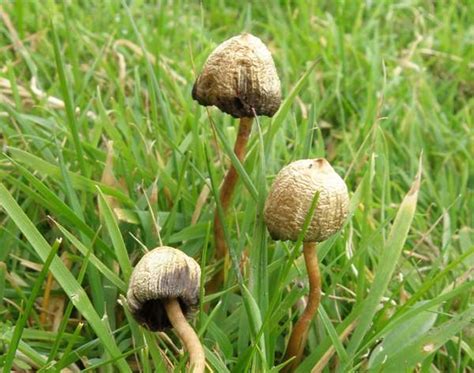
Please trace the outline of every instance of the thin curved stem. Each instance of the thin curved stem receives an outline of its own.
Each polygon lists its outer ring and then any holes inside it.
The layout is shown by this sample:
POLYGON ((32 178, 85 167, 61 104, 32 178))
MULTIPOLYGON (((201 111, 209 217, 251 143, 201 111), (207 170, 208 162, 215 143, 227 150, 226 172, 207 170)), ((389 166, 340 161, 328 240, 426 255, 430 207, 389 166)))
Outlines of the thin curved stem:
POLYGON ((203 373, 205 369, 205 356, 203 347, 197 335, 192 327, 190 326, 182 312, 181 308, 177 299, 170 299, 163 302, 169 319, 176 332, 189 354, 190 366, 190 371, 194 373, 203 373))
POLYGON ((301 360, 304 350, 310 325, 316 313, 320 303, 321 293, 321 280, 315 242, 305 242, 303 246, 304 257, 309 281, 309 286, 308 303, 302 315, 295 325, 289 340, 285 357, 285 361, 295 356, 295 358, 285 369, 286 372, 294 371, 299 364, 301 360))
MULTIPOLYGON (((239 175, 232 163, 225 177, 220 190, 220 201, 224 214, 227 213, 239 175)), ((245 117, 240 119, 238 133, 234 147, 234 152, 239 161, 243 162, 246 152, 246 146, 250 135, 253 119, 245 117)), ((225 257, 228 253, 228 249, 225 240, 223 226, 224 223, 219 219, 218 213, 216 207, 214 215, 214 228, 215 250, 215 258, 219 260, 225 257)), ((224 265, 214 276, 208 284, 206 290, 207 294, 215 293, 222 285, 224 278, 224 272, 225 270, 224 265)))

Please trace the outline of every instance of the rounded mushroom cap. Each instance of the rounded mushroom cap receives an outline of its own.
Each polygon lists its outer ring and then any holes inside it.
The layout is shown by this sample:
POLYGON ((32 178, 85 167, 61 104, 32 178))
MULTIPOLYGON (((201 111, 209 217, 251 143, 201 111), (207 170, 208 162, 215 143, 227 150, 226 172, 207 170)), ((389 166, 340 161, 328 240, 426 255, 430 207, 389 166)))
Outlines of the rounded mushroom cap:
POLYGON ((273 239, 297 241, 307 215, 310 209, 315 193, 319 191, 319 197, 313 217, 304 237, 304 242, 318 242, 323 241, 340 230, 348 214, 349 198, 347 188, 343 180, 324 158, 295 161, 283 168, 277 175, 267 198, 264 211, 264 219, 268 230, 273 239))
POLYGON ((254 110, 257 115, 273 116, 280 106, 281 100, 281 94, 280 81, 270 51, 260 39, 248 33, 244 33, 229 39, 218 46, 209 56, 193 87, 192 94, 193 99, 205 106, 217 106, 220 110, 237 118, 248 117, 254 117, 254 110))
POLYGON ((154 249, 145 254, 137 264, 132 273, 127 294, 127 299, 130 311, 138 322, 154 331, 170 328, 171 324, 163 305, 163 300, 177 298, 179 302, 184 315, 187 316, 199 304, 200 266, 196 261, 179 250, 170 247, 163 246, 154 249))

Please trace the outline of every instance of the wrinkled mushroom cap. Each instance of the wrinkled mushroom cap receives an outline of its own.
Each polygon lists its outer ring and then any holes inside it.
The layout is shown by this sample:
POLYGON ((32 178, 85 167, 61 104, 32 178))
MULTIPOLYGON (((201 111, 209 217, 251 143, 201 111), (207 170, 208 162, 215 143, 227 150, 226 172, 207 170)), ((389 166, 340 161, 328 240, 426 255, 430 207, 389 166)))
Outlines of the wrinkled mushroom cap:
POLYGON ((349 198, 347 188, 343 180, 324 158, 299 160, 286 166, 277 174, 265 204, 264 219, 268 230, 273 239, 297 241, 307 215, 310 209, 315 193, 319 192, 319 197, 313 217, 304 238, 304 242, 318 242, 323 241, 340 230, 348 214, 349 198))
POLYGON ((218 46, 209 56, 193 87, 192 94, 193 99, 198 101, 201 105, 208 106, 215 105, 222 111, 238 118, 254 116, 253 109, 257 115, 273 116, 280 106, 281 100, 281 94, 280 81, 270 51, 260 39, 248 33, 244 33, 229 39, 218 46))
POLYGON ((131 276, 127 296, 127 301, 132 314, 138 322, 153 331, 163 330, 172 327, 162 302, 167 299, 177 298, 179 302, 184 315, 187 316, 199 304, 200 266, 196 261, 179 250, 170 247, 162 246, 154 249, 145 254, 135 267, 131 276))

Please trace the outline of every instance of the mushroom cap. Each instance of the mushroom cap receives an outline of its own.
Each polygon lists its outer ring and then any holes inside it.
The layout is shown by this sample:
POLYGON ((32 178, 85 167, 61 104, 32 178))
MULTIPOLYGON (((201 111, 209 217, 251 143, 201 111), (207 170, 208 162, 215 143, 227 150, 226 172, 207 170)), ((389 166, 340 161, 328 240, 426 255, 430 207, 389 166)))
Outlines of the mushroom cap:
POLYGON ((281 100, 281 92, 280 81, 270 51, 260 39, 248 33, 244 33, 227 40, 218 46, 209 56, 193 87, 192 94, 193 99, 198 101, 200 105, 209 106, 215 105, 222 111, 231 115, 236 118, 249 117, 254 117, 254 110, 257 115, 273 116, 280 106, 281 100))
POLYGON ((268 230, 272 238, 276 240, 287 240, 296 241, 303 227, 306 216, 310 209, 315 193, 319 191, 319 198, 310 224, 305 234, 304 242, 321 242, 340 230, 348 214, 349 198, 346 184, 325 159, 320 158, 316 159, 308 159, 295 161, 283 168, 277 175, 267 198, 264 211, 264 219, 268 230))
POLYGON ((199 264, 192 258, 188 256, 181 251, 167 246, 163 246, 154 249, 145 254, 137 264, 132 273, 127 294, 127 301, 132 314, 138 322, 153 331, 164 330, 172 327, 163 304, 163 300, 177 298, 184 315, 188 316, 195 308, 199 302, 200 277, 201 273, 199 264))

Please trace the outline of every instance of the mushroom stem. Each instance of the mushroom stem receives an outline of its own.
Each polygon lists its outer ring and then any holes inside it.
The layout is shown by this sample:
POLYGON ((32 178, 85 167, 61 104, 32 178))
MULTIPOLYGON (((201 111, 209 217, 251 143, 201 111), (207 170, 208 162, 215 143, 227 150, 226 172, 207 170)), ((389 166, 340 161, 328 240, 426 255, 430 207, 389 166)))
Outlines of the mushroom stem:
POLYGON ((288 343, 285 360, 295 357, 295 358, 285 369, 286 372, 294 371, 299 364, 303 354, 307 339, 310 324, 319 307, 321 295, 321 280, 317 255, 316 248, 316 242, 305 242, 303 246, 304 257, 309 281, 309 287, 308 302, 306 308, 294 327, 288 343))
POLYGON ((197 335, 191 326, 190 326, 182 312, 179 302, 175 299, 169 299, 163 302, 166 312, 171 323, 176 332, 189 354, 191 372, 196 373, 203 373, 205 369, 205 356, 203 347, 197 335))
MULTIPOLYGON (((245 157, 246 147, 250 134, 252 126, 253 118, 245 117, 240 118, 238 133, 234 147, 234 153, 241 163, 245 157)), ((220 192, 220 200, 224 214, 226 215, 238 178, 238 174, 234 166, 231 165, 224 179, 220 192)), ((224 223, 219 219, 217 208, 216 208, 214 216, 214 222, 215 256, 217 260, 224 258, 228 254, 228 249, 225 240, 223 226, 224 223)), ((209 283, 205 292, 208 294, 214 293, 220 289, 224 279, 224 266, 214 276, 209 283)))

